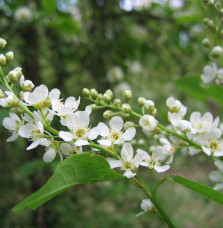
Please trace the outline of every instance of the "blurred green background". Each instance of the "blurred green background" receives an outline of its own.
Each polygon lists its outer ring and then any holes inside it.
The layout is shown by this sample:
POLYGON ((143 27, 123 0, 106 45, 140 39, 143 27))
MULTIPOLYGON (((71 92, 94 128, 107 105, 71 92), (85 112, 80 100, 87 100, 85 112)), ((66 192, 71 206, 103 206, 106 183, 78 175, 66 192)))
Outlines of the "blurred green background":
MULTIPOLYGON (((113 90, 117 98, 124 89, 131 89, 135 98, 142 96, 154 100, 158 111, 158 119, 165 124, 167 120, 167 110, 164 105, 167 97, 174 96, 188 106, 189 113, 196 110, 203 112, 210 110, 215 116, 220 114, 221 106, 217 105, 214 100, 208 99, 202 102, 184 92, 176 85, 175 80, 187 76, 200 75, 204 65, 208 63, 207 50, 203 49, 200 41, 210 34, 201 20, 209 15, 208 7, 200 0, 75 0, 0 0, 0 36, 8 41, 7 50, 14 50, 15 60, 9 65, 8 69, 18 66, 22 66, 25 77, 32 80, 37 85, 44 83, 51 89, 55 87, 62 91, 62 97, 72 96, 79 97, 84 87, 95 88, 102 92, 109 88, 113 90)), ((145 195, 127 183, 121 181, 81 185, 66 191, 35 211, 27 211, 18 216, 11 212, 12 207, 27 196, 41 187, 52 174, 56 164, 46 165, 42 162, 43 148, 30 151, 25 149, 29 142, 20 139, 12 143, 4 143, 10 134, 5 131, 1 125, 0 130, 1 139, 0 148, 0 227, 4 228, 19 227, 33 227, 42 228, 81 227, 85 228, 98 227, 108 228, 113 227, 164 227, 165 225, 153 214, 144 215, 136 219, 134 215, 141 211, 140 204, 145 195)), ((181 187, 167 182, 160 188, 159 197, 170 215, 178 227, 223 227, 223 207, 181 187)), ((166 174, 179 174, 202 183, 212 185, 208 179, 208 173, 214 168, 211 160, 201 155, 193 157, 187 157, 182 151, 178 151, 170 171, 166 174)), ((0 121, 8 114, 6 110, 0 109, 0 121)), ((143 176, 148 179, 148 170, 143 170, 143 176)), ((88 103, 82 99, 82 107, 88 103)), ((92 123, 96 122, 96 116, 92 123)), ((157 179, 162 176, 157 175, 157 179)))

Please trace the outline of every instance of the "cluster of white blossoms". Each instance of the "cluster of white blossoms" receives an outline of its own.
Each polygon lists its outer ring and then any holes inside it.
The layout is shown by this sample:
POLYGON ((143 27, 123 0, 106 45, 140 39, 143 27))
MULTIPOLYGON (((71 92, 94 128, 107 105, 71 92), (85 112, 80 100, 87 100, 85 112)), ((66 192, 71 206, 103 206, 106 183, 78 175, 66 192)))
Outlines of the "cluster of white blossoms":
POLYGON ((222 9, 220 6, 218 1, 214 1, 210 0, 211 1, 208 1, 209 6, 214 13, 215 10, 215 18, 211 19, 212 18, 205 18, 204 21, 207 26, 211 31, 211 33, 214 37, 214 41, 212 43, 211 39, 207 38, 203 39, 202 43, 204 47, 208 49, 208 53, 210 54, 210 64, 206 65, 203 69, 203 73, 201 75, 201 79, 204 84, 208 84, 212 83, 221 84, 223 83, 223 64, 222 60, 223 54, 223 48, 220 44, 219 41, 221 40, 223 32, 223 29, 221 21, 222 21, 222 9))
MULTIPOLYGON (((168 171, 172 162, 177 148, 182 147, 188 148, 189 154, 192 155, 202 151, 209 156, 213 156, 216 159, 223 155, 223 151, 222 130, 219 126, 219 118, 214 119, 211 113, 207 112, 203 116, 198 112, 193 112, 188 120, 184 119, 188 109, 178 100, 170 96, 166 102, 168 109, 167 117, 171 125, 166 127, 159 122, 156 118, 157 110, 153 101, 142 97, 138 98, 138 105, 141 112, 135 112, 131 106, 132 92, 126 89, 123 94, 123 99, 113 98, 113 91, 107 90, 103 95, 94 89, 83 89, 83 93, 87 99, 94 103, 81 110, 79 109, 81 97, 76 98, 71 96, 66 99, 61 98, 61 94, 60 90, 55 88, 50 90, 44 85, 40 85, 35 87, 32 81, 26 80, 22 73, 22 69, 18 67, 11 71, 5 76, 2 69, 8 61, 13 60, 13 53, 7 52, 0 60, 0 78, 1 84, 5 86, 6 90, 0 92, 0 106, 10 108, 9 117, 4 118, 3 122, 3 126, 13 134, 6 141, 11 142, 20 137, 28 139, 30 143, 26 150, 30 150, 40 146, 44 147, 43 160, 48 163, 53 161, 57 156, 62 160, 71 155, 77 155, 89 150, 93 153, 103 153, 110 165, 111 169, 119 168, 125 177, 130 179, 137 180, 139 167, 145 167, 152 172, 153 170, 159 173, 168 171), (102 108, 106 109, 103 115, 104 119, 109 119, 108 123, 100 122, 92 127, 90 121, 91 114, 96 110, 102 108), (147 137, 156 141, 155 143, 147 147, 147 137), (136 137, 138 132, 145 133, 144 139, 136 137), (59 129, 54 129, 54 122, 61 124, 59 129), (19 93, 14 91, 14 87, 19 87, 19 93)), ((222 179, 222 163, 218 160, 214 163, 220 169, 221 173, 215 171, 210 174, 211 179, 219 183, 214 188, 219 189, 223 188, 222 179)), ((150 200, 143 200, 142 205, 143 213, 152 209, 153 206, 150 200)), ((0 48, 4 48, 7 42, 0 38, 0 48)))

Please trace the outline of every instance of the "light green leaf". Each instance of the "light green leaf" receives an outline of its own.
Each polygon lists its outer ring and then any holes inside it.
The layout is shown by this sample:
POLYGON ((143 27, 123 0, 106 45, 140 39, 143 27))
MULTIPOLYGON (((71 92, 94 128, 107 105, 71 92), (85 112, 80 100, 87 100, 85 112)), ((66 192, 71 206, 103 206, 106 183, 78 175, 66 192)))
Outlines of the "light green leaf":
POLYGON ((116 180, 124 177, 113 170, 111 170, 109 165, 105 158, 99 155, 94 155, 90 153, 82 153, 84 154, 73 156, 68 158, 63 162, 59 165, 54 174, 43 187, 20 203, 13 208, 14 213, 21 213, 25 208, 29 208, 34 210, 43 204, 51 199, 58 194, 64 191, 70 187, 80 184, 88 183, 93 182, 101 182, 111 180, 116 180))
POLYGON ((223 194, 221 192, 217 191, 210 187, 196 182, 190 180, 180 176, 171 176, 170 179, 192 190, 204 196, 221 204, 223 204, 223 194))
POLYGON ((41 0, 42 7, 46 10, 44 11, 47 11, 49 13, 54 12, 57 8, 57 4, 56 0, 41 0))
POLYGON ((209 98, 212 98, 216 100, 217 102, 222 103, 223 103, 223 96, 222 87, 217 85, 203 86, 201 81, 200 76, 188 76, 176 80, 175 83, 176 81, 177 86, 187 92, 195 98, 199 100, 203 101, 209 98))

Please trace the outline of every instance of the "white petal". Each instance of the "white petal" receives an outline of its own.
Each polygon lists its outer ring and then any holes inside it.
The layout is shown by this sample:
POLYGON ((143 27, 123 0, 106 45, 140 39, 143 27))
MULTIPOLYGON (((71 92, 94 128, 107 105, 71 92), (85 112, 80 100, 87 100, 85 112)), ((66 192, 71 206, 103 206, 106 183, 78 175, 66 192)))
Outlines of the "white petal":
POLYGON ((111 146, 112 143, 110 139, 105 140, 103 139, 97 141, 100 145, 107 146, 111 146))
POLYGON ((65 141, 72 141, 74 138, 73 134, 69 133, 71 132, 60 131, 59 134, 60 138, 61 138, 65 141))
POLYGON ((13 132, 13 135, 6 140, 7 142, 11 142, 16 140, 17 139, 19 135, 17 133, 13 132))
POLYGON ((81 146, 87 145, 90 143, 86 140, 80 139, 78 139, 75 143, 76 146, 80 147, 81 146))
POLYGON ((109 129, 107 125, 106 125, 102 122, 101 121, 98 125, 98 127, 100 130, 100 135, 103 137, 107 137, 109 134, 109 129))
POLYGON ((44 153, 43 158, 44 162, 48 163, 53 161, 55 159, 56 155, 56 151, 55 150, 51 148, 51 149, 48 150, 44 153))
POLYGON ((151 210, 153 205, 150 199, 144 199, 143 201, 142 199, 141 208, 145 211, 151 210))
POLYGON ((106 158, 106 159, 108 162, 112 170, 113 169, 119 167, 123 166, 122 165, 122 161, 120 160, 119 160, 112 158, 108 157, 110 158, 106 158))
POLYGON ((223 151, 215 151, 214 154, 214 156, 219 157, 219 156, 223 156, 223 151))
POLYGON ((62 143, 60 146, 60 150, 62 154, 67 156, 71 153, 69 152, 73 149, 71 149, 71 145, 68 143, 62 143))
POLYGON ((140 164, 141 164, 144 159, 144 154, 138 153, 137 153, 134 158, 134 165, 137 169, 138 168, 140 164))
POLYGON ((135 173, 134 173, 130 170, 129 169, 125 171, 123 175, 124 176, 128 178, 131 178, 135 176, 137 174, 135 173))
POLYGON ((92 113, 92 109, 90 105, 88 105, 87 107, 86 105, 85 111, 90 115, 92 113))
POLYGON ((163 172, 167 171, 170 167, 169 165, 166 165, 162 166, 155 166, 154 169, 158 172, 163 172))
POLYGON ((109 126, 113 129, 117 131, 119 131, 123 128, 124 124, 124 123, 121 117, 117 116, 113 117, 112 118, 109 122, 109 126))
POLYGON ((217 159, 214 163, 219 170, 223 172, 223 161, 218 160, 217 159))
POLYGON ((204 146, 202 146, 202 148, 203 152, 207 154, 209 157, 211 154, 211 150, 208 148, 204 146))
POLYGON ((80 96, 77 101, 75 98, 76 97, 68 97, 65 102, 65 107, 69 107, 73 109, 74 112, 78 107, 80 103, 80 96))
POLYGON ((49 92, 49 96, 50 100, 54 99, 58 100, 60 96, 61 93, 59 89, 55 88, 53 89, 49 92))
POLYGON ((132 159, 133 157, 133 149, 131 145, 131 144, 126 142, 125 144, 124 142, 121 152, 121 156, 124 161, 128 161, 132 159))
POLYGON ((221 183, 217 184, 214 188, 214 190, 219 190, 223 189, 223 183, 221 183))
POLYGON ((7 118, 4 118, 2 123, 5 128, 9 130, 16 130, 17 126, 17 125, 16 121, 9 117, 5 117, 7 118))
POLYGON ((136 129, 133 127, 129 128, 128 128, 122 136, 122 138, 126 141, 130 141, 134 138, 136 133, 136 129))
POLYGON ((92 128, 88 134, 88 138, 91 140, 93 140, 97 138, 100 132, 101 131, 97 128, 99 127, 95 127, 93 128, 92 128))

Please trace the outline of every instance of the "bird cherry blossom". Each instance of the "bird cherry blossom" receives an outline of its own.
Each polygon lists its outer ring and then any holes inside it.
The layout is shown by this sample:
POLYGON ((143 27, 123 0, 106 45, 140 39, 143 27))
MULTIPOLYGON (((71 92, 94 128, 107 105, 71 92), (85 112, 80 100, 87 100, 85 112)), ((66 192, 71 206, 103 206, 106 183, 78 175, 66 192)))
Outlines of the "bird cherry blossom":
POLYGON ((112 158, 107 158, 108 163, 109 162, 111 169, 118 168, 116 167, 121 167, 121 170, 125 170, 124 174, 122 175, 128 178, 131 178, 135 176, 136 174, 137 169, 142 161, 143 159, 143 155, 137 153, 134 158, 134 156, 133 149, 130 143, 126 142, 123 145, 121 152, 121 157, 119 160, 112 158))
POLYGON ((133 127, 131 127, 124 131, 123 126, 124 128, 124 123, 121 117, 115 116, 109 122, 110 129, 107 125, 103 124, 105 123, 100 122, 97 127, 99 132, 100 136, 102 136, 102 139, 98 140, 98 143, 104 146, 110 146, 113 144, 121 144, 127 141, 129 141, 133 139, 136 133, 136 129, 133 127))

